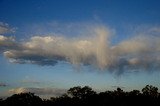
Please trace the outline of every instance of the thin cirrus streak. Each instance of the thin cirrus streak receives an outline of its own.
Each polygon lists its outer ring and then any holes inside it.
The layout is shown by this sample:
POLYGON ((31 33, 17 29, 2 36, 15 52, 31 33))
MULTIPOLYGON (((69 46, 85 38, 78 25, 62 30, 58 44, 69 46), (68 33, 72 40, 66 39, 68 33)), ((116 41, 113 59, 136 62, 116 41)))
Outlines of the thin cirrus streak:
POLYGON ((117 44, 113 45, 110 41, 112 35, 110 30, 103 26, 94 28, 90 31, 93 35, 87 37, 79 38, 68 38, 61 36, 62 37, 56 36, 35 36, 31 37, 29 41, 23 42, 16 42, 15 39, 6 37, 2 35, 0 37, 0 48, 3 48, 4 54, 11 62, 18 63, 28 63, 42 65, 56 65, 60 61, 65 61, 70 63, 74 65, 88 65, 95 66, 101 70, 108 70, 113 71, 122 72, 126 70, 159 70, 160 68, 160 46, 159 28, 156 28, 156 30, 152 30, 148 33, 143 33, 126 40, 124 40, 117 44), (156 36, 151 34, 152 32, 156 33, 156 36))
POLYGON ((55 97, 60 96, 65 93, 66 93, 66 90, 65 89, 53 88, 28 88, 21 87, 17 88, 8 90, 8 93, 12 94, 25 93, 30 92, 34 92, 35 94, 42 95, 48 95, 57 96, 55 97))

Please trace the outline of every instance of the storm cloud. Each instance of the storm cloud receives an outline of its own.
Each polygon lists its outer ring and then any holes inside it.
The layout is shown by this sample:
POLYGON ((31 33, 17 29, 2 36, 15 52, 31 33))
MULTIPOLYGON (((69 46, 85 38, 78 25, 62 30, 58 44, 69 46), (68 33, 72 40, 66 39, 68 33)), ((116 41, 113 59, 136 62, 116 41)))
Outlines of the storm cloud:
POLYGON ((99 26, 101 27, 97 27, 90 29, 91 35, 87 35, 84 37, 78 37, 74 38, 55 35, 37 36, 32 37, 28 40, 24 42, 17 42, 11 38, 3 36, 0 36, 0 48, 5 47, 4 55, 12 62, 17 63, 28 63, 42 65, 56 65, 60 61, 65 61, 71 64, 79 66, 80 65, 89 65, 97 68, 101 70, 107 70, 112 72, 116 72, 120 73, 126 70, 147 70, 145 71, 154 70, 160 70, 160 33, 159 28, 151 28, 144 33, 139 33, 133 37, 122 41, 117 44, 113 44, 111 41, 112 37, 112 32, 107 28, 103 26, 99 26))

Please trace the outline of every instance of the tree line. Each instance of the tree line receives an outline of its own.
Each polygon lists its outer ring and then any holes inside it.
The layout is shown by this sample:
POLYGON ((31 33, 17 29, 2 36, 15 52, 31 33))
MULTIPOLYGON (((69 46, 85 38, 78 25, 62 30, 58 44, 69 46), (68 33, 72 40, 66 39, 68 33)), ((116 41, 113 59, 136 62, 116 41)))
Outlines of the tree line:
POLYGON ((141 91, 141 92, 138 90, 133 90, 129 92, 126 92, 121 89, 122 88, 117 88, 117 90, 111 91, 107 91, 98 93, 94 91, 91 87, 87 86, 81 87, 82 86, 77 86, 69 89, 66 93, 61 96, 57 97, 52 97, 49 99, 42 99, 38 96, 33 93, 28 92, 26 93, 15 94, 5 99, 0 99, 0 106, 146 106, 160 106, 160 93, 158 92, 158 88, 151 85, 146 85, 141 91))

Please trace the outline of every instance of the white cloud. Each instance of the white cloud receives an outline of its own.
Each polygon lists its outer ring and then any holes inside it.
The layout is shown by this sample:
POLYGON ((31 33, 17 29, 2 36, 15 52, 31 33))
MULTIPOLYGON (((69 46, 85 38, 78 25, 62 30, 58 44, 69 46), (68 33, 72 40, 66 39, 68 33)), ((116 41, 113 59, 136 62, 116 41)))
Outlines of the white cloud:
POLYGON ((17 47, 20 45, 16 44, 16 43, 13 37, 8 37, 1 35, 0 36, 0 52, 3 51, 9 50, 15 48, 16 50, 16 48, 20 49, 20 47, 17 47))
POLYGON ((59 61, 67 61, 75 65, 84 64, 88 64, 97 65, 101 69, 103 69, 112 63, 113 57, 109 46, 109 42, 108 39, 110 34, 109 33, 108 29, 104 27, 99 27, 101 28, 96 28, 93 30, 94 34, 90 38, 72 39, 67 38, 63 37, 53 36, 45 36, 43 37, 39 36, 35 36, 30 39, 30 41, 20 44, 23 49, 19 50, 9 50, 4 52, 5 56, 12 60, 12 62, 23 63, 31 63, 43 65, 53 65, 59 61))
POLYGON ((15 32, 15 29, 17 28, 10 28, 8 24, 6 23, 0 22, 0 34, 11 33, 11 32, 15 32))
POLYGON ((155 52, 159 52, 160 50, 160 45, 159 47, 160 41, 160 37, 150 36, 137 36, 139 37, 135 37, 131 39, 129 39, 125 41, 123 41, 114 47, 112 48, 114 49, 116 53, 118 53, 122 55, 128 54, 132 53, 130 54, 141 54, 139 53, 143 54, 155 52))
POLYGON ((66 93, 66 90, 65 89, 51 88, 30 88, 18 87, 20 88, 11 89, 7 92, 10 94, 12 94, 25 93, 29 92, 34 93, 40 96, 49 96, 47 97, 51 96, 53 97, 56 96, 54 97, 60 96, 65 93, 66 93))
MULTIPOLYGON (((15 44, 16 48, 13 48, 5 47, 8 48, 4 53, 4 54, 11 62, 20 63, 27 63, 43 65, 54 65, 60 61, 66 61, 72 64, 77 65, 87 65, 87 64, 98 68, 102 70, 113 70, 119 73, 123 72, 125 70, 133 70, 138 69, 147 70, 156 69, 154 70, 160 69, 160 55, 159 57, 160 51, 160 36, 156 36, 160 34, 158 28, 153 28, 148 30, 147 33, 140 33, 129 39, 121 41, 119 44, 112 46, 110 41, 112 33, 109 29, 103 26, 99 26, 99 27, 92 28, 88 31, 92 35, 88 36, 79 38, 68 38, 61 36, 61 37, 56 35, 50 36, 52 35, 42 36, 35 36, 31 37, 29 41, 16 43, 12 40, 7 41, 15 44), (152 36, 152 31, 154 31, 154 33, 152 36)), ((6 43, 2 41, 5 41, 10 38, 2 36, 0 38, 0 47, 6 43)), ((88 32, 87 35, 89 34, 88 32)))

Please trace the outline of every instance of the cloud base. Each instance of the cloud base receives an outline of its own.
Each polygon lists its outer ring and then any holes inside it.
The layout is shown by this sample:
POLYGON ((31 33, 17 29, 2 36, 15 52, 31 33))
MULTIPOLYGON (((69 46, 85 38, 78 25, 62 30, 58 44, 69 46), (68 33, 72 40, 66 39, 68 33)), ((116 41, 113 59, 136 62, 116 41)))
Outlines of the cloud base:
POLYGON ((17 42, 14 38, 10 37, 6 37, 2 35, 0 37, 0 48, 3 53, 10 61, 10 62, 22 64, 27 63, 42 65, 50 65, 54 66, 60 61, 65 61, 69 63, 77 66, 84 65, 88 65, 93 66, 101 70, 108 70, 114 72, 120 73, 126 70, 160 70, 160 46, 159 28, 152 28, 147 32, 143 33, 139 33, 132 38, 122 41, 117 44, 111 44, 112 32, 107 28, 103 26, 99 26, 97 27, 89 29, 91 33, 85 37, 77 38, 67 38, 63 36, 53 35, 39 36, 35 36, 31 37, 28 41, 22 42, 17 42), (156 32, 156 37, 155 35, 156 32))

